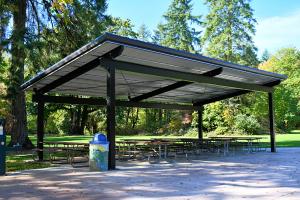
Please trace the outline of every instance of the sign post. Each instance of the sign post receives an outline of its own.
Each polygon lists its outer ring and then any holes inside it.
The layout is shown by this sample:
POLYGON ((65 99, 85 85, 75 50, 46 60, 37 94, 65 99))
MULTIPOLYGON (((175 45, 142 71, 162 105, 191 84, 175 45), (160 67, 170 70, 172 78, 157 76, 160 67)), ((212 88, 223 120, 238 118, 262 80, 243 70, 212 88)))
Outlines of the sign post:
POLYGON ((5 166, 6 162, 6 138, 4 126, 5 126, 5 121, 4 119, 0 119, 0 176, 3 175, 5 175, 6 171, 6 164, 5 166))

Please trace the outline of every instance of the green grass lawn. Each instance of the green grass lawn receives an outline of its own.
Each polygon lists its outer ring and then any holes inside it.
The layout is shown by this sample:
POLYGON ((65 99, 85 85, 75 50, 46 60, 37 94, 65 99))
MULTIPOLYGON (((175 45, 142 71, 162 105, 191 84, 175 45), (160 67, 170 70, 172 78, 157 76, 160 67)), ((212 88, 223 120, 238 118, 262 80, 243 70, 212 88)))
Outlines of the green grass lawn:
POLYGON ((34 161, 32 156, 30 152, 22 152, 21 154, 9 153, 8 152, 6 163, 6 171, 8 172, 24 170, 29 169, 34 169, 50 167, 52 165, 48 162, 38 162, 34 161))
MULTIPOLYGON (((32 156, 30 151, 28 152, 23 152, 17 154, 13 152, 9 152, 7 158, 7 171, 15 171, 29 169, 49 167, 51 164, 47 162, 37 162, 33 161, 32 156)), ((276 137, 276 141, 277 147, 300 147, 300 130, 295 130, 288 134, 278 134, 276 137)), ((79 142, 89 142, 92 138, 92 136, 46 136, 44 140, 47 141, 58 141, 79 142)), ((116 139, 118 141, 124 139, 139 139, 162 138, 185 138, 182 136, 150 136, 139 135, 135 136, 117 136, 116 139)), ((268 148, 269 144, 269 135, 254 135, 264 137, 262 141, 268 148)), ((36 136, 30 136, 30 138, 35 145, 36 143, 36 136)), ((9 142, 10 137, 7 137, 7 142, 9 142)))
MULTIPOLYGON (((300 131, 294 131, 289 134, 280 134, 276 135, 276 141, 277 147, 300 147, 300 131)), ((45 141, 59 141, 80 142, 89 142, 92 138, 92 136, 65 136, 61 137, 57 136, 47 136, 49 137, 45 137, 45 141)), ((184 138, 184 136, 154 136, 137 135, 135 136, 117 136, 116 139, 118 141, 124 139, 130 139, 128 138, 135 139, 140 139, 161 138, 184 138)), ((269 135, 252 135, 261 137, 265 138, 261 141, 267 145, 268 145, 269 141, 269 135)), ((32 137, 32 139, 35 143, 35 137, 32 137)))

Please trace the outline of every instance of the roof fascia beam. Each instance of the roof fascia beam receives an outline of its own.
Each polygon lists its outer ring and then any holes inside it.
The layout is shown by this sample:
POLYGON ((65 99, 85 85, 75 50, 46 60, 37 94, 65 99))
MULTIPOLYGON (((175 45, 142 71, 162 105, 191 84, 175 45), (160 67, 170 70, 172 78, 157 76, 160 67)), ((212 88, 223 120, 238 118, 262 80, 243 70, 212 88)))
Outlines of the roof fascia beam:
MULTIPOLYGON (((95 68, 100 65, 100 59, 102 58, 97 58, 93 60, 71 72, 57 79, 38 90, 36 92, 40 94, 44 94, 58 87, 87 72, 95 68)), ((108 58, 115 58, 121 55, 121 54, 123 50, 123 46, 118 46, 104 55, 103 56, 103 57, 108 58)))
MULTIPOLYGON (((130 101, 136 102, 141 101, 145 99, 147 99, 151 97, 159 95, 164 93, 170 91, 180 88, 193 83, 194 82, 184 81, 179 81, 177 82, 172 84, 158 89, 152 91, 148 93, 143 94, 130 99, 130 101)), ((202 75, 206 76, 210 76, 210 77, 218 75, 222 72, 222 67, 203 73, 202 75)))
POLYGON ((198 83, 203 83, 225 87, 252 91, 273 92, 274 88, 270 87, 259 85, 248 83, 244 83, 237 81, 230 80, 213 77, 208 77, 200 74, 196 74, 178 71, 147 66, 142 65, 133 63, 131 63, 104 58, 100 60, 101 65, 106 66, 116 66, 117 69, 120 70, 137 73, 147 74, 155 76, 187 81, 198 83))
POLYGON ((244 94, 252 92, 250 91, 244 90, 240 90, 238 91, 237 91, 223 95, 211 98, 212 99, 207 99, 199 101, 198 101, 192 105, 198 106, 207 104, 222 100, 237 96, 243 95, 244 94))
MULTIPOLYGON (((32 97, 32 101, 35 102, 39 102, 41 101, 47 103, 71 104, 80 105, 88 105, 101 106, 105 106, 107 105, 107 101, 105 99, 101 98, 82 98, 70 96, 59 96, 41 95, 33 94, 32 97)), ((129 107, 150 108, 163 109, 184 110, 197 110, 201 109, 201 106, 186 105, 178 104, 167 104, 163 103, 145 102, 134 102, 119 100, 116 101, 116 106, 123 107, 129 107)))
MULTIPOLYGON (((199 106, 211 103, 222 100, 238 96, 249 93, 252 91, 242 90, 238 90, 240 91, 237 91, 223 95, 216 97, 210 98, 212 99, 207 99, 199 101, 198 101, 192 105, 197 106, 199 106)), ((264 84, 264 86, 275 87, 273 86, 279 85, 281 81, 280 80, 276 80, 278 81, 274 81, 269 83, 264 84)))

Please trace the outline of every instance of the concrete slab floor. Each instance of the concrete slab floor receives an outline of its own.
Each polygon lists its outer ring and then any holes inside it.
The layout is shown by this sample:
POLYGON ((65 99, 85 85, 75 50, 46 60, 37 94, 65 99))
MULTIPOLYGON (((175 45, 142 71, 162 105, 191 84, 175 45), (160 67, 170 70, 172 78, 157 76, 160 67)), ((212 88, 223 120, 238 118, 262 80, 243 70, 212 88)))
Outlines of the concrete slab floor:
POLYGON ((119 165, 118 170, 105 172, 89 172, 89 168, 74 168, 67 166, 35 170, 30 170, 8 174, 8 176, 0 177, 0 200, 23 199, 41 200, 56 199, 119 199, 129 200, 152 199, 199 199, 203 200, 242 199, 284 199, 293 200, 300 199, 300 148, 280 148, 277 153, 263 152, 247 154, 247 153, 227 156, 205 155, 189 160, 179 160, 171 162, 163 161, 158 164, 151 164, 139 161, 118 163, 119 165))

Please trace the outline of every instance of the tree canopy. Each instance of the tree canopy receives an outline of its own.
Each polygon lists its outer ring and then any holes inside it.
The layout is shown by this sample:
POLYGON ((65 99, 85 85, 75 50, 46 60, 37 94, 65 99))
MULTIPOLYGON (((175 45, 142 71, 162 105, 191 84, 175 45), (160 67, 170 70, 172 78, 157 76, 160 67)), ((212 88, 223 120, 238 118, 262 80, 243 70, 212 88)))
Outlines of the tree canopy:
POLYGON ((258 65, 256 53, 257 50, 253 42, 253 37, 255 33, 255 28, 256 20, 253 16, 253 10, 250 5, 250 0, 211 0, 205 0, 209 8, 209 12, 204 22, 205 31, 202 40, 204 46, 206 46, 206 51, 209 56, 236 63, 252 66, 258 65))
POLYGON ((192 14, 192 5, 191 0, 173 0, 170 5, 167 12, 163 16, 164 22, 158 25, 155 35, 154 40, 161 45, 173 48, 190 52, 199 52, 201 48, 200 47, 200 32, 199 27, 201 23, 200 16, 196 16, 192 14))
MULTIPOLYGON (((256 22, 249 0, 205 0, 209 12, 202 21, 202 13, 194 13, 192 0, 172 0, 156 30, 149 30, 145 23, 137 28, 132 21, 105 13, 110 1, 102 0, 53 0, 49 1, 31 0, 10 1, 0 0, 0 117, 5 117, 8 122, 7 130, 12 135, 11 145, 17 144, 32 147, 27 134, 36 132, 36 105, 31 102, 31 94, 26 95, 20 89, 21 84, 37 73, 68 55, 88 42, 106 32, 112 33, 194 53, 202 53, 227 61, 260 68, 269 71, 286 74, 289 78, 275 91, 276 127, 282 130, 289 130, 300 126, 300 91, 299 87, 300 79, 300 54, 298 49, 292 48, 285 48, 272 55, 265 51, 260 59, 257 58, 257 50, 253 41, 256 22)), ((205 106, 204 116, 204 127, 206 132, 212 132, 220 134, 238 132, 251 134, 261 132, 268 127, 268 118, 267 99, 266 95, 259 93, 252 93, 239 98, 233 98, 205 106)), ((117 131, 123 134, 132 134, 149 132, 159 134, 184 134, 194 129, 197 125, 197 113, 154 109, 124 108, 118 107, 116 111, 117 131), (193 119, 192 123, 182 120, 187 117, 193 119)), ((60 105, 46 104, 45 115, 46 133, 53 134, 90 134, 100 131, 105 131, 105 109, 93 106, 60 105)))

